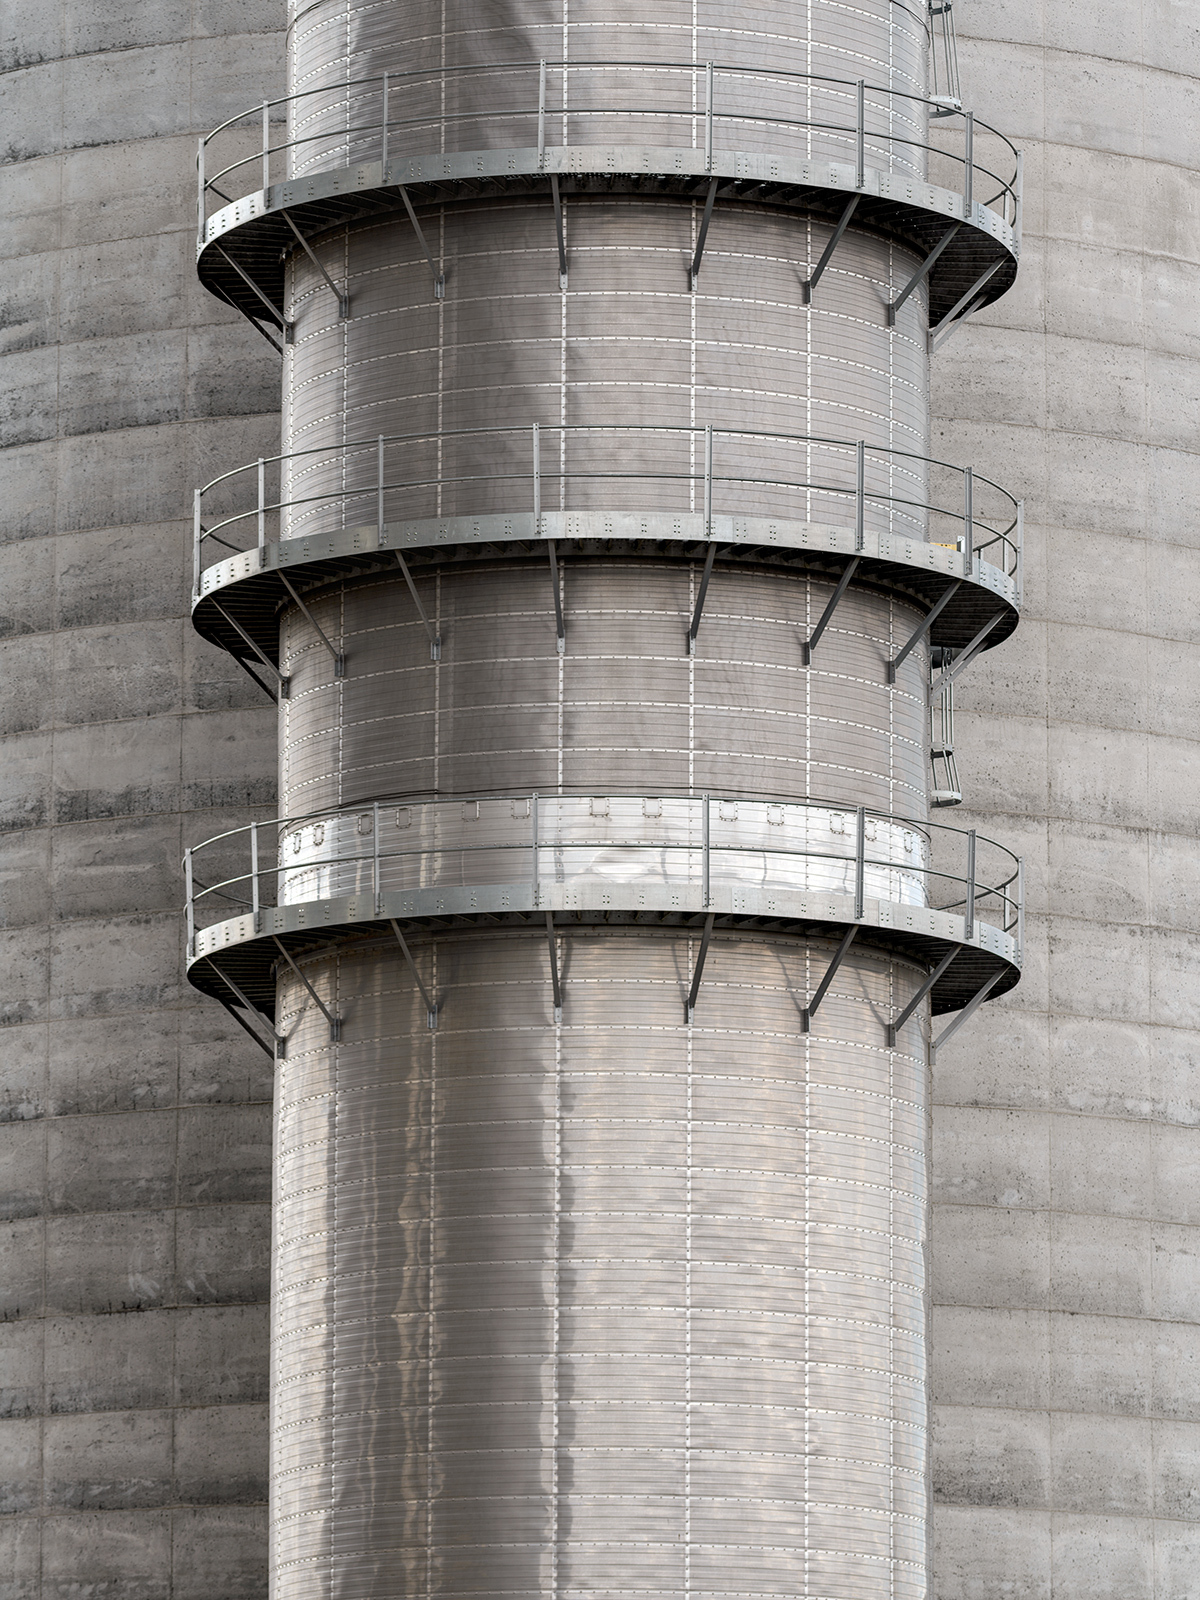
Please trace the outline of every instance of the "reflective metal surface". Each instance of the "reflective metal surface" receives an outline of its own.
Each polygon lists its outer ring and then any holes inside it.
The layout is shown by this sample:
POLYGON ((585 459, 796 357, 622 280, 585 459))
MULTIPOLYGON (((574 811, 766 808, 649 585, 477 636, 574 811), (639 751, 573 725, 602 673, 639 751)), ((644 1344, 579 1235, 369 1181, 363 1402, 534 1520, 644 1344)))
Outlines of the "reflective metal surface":
POLYGON ((280 1018, 289 1040, 280 1069, 276 1147, 274 1560, 277 1593, 295 1600, 333 1596, 604 1593, 921 1597, 924 1592, 926 1023, 913 1018, 893 1051, 881 1049, 875 1015, 915 993, 919 971, 865 950, 842 965, 813 1035, 800 1033, 800 1008, 832 950, 820 943, 716 938, 709 956, 712 1001, 690 1029, 680 1023, 695 941, 581 933, 559 942, 569 984, 555 1024, 544 938, 463 935, 414 949, 427 988, 466 997, 431 1033, 418 989, 398 956, 387 951, 305 962, 305 977, 343 1013, 343 1042, 331 1047, 323 1018, 293 974, 280 979, 280 1018))
POLYGON ((568 632, 566 654, 557 654, 549 567, 506 560, 416 580, 425 609, 442 640, 440 659, 432 662, 426 633, 401 577, 331 587, 307 599, 312 618, 346 656, 343 679, 310 621, 293 605, 282 619, 280 660, 292 683, 280 715, 280 799, 287 814, 300 814, 386 795, 538 790, 761 793, 799 800, 812 796, 917 817, 926 813, 928 649, 918 644, 889 686, 883 666, 911 636, 922 614, 902 601, 851 587, 806 668, 801 648, 834 591, 831 581, 763 570, 713 569, 694 656, 683 653, 683 636, 702 574, 700 564, 614 559, 573 563, 561 575, 568 632))

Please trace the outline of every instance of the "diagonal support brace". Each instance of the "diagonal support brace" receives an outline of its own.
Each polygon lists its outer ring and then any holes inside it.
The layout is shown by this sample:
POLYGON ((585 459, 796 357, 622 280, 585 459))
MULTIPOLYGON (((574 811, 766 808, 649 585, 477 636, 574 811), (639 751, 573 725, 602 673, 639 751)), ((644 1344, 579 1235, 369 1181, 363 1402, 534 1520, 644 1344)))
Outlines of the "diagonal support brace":
POLYGON ((948 969, 960 952, 960 947, 954 946, 942 959, 927 977, 909 1003, 892 1022, 885 1027, 886 1043, 888 1048, 894 1048, 899 1031, 905 1024, 948 969))
POLYGON ((689 271, 689 287, 693 292, 696 288, 708 231, 711 221, 719 179, 713 178, 710 182, 693 258, 689 271))
POLYGON ((934 680, 931 686, 931 697, 954 682, 958 675, 967 667, 982 648, 986 637, 1003 617, 1004 612, 998 612, 980 629, 963 651, 961 655, 934 680))
POLYGON ((265 306, 271 321, 282 331, 287 343, 292 343, 292 324, 286 321, 270 299, 245 271, 219 244, 216 251, 238 275, 265 306))
POLYGON ((568 281, 567 260, 566 256, 563 211, 558 175, 551 173, 550 180, 556 228, 559 263, 559 276, 560 288, 567 289, 568 281))
POLYGON ((895 684, 898 669, 910 653, 930 629, 935 621, 961 587, 961 579, 950 585, 916 629, 896 656, 887 662, 887 684, 895 684))
POLYGON ((565 654, 565 626, 561 590, 560 573, 555 540, 549 539, 547 544, 556 622, 557 653, 561 656, 565 654))
POLYGON ((402 553, 398 549, 395 553, 401 571, 429 640, 430 644, 430 658, 435 661, 440 660, 442 639, 440 635, 435 633, 418 593, 410 570, 402 553))
POLYGON ((554 1007, 554 1019, 556 1024, 562 1022, 563 996, 553 915, 551 912, 545 912, 546 937, 548 943, 554 1007))
POLYGON ((929 352, 933 353, 944 343, 957 324, 963 322, 980 307, 973 303, 1003 263, 1002 257, 985 271, 939 322, 936 326, 929 330, 928 341, 929 352))
POLYGON ((433 278, 435 300, 442 300, 445 296, 445 274, 439 272, 431 253, 424 233, 404 185, 397 185, 402 200, 433 278))
POLYGON ((431 1031, 437 1028, 440 1007, 433 1001, 425 987, 406 941, 396 920, 389 919, 390 924, 412 976, 426 1006, 428 1027, 431 1031))
POLYGON ((801 283, 802 304, 807 305, 812 304, 812 294, 825 271, 853 216, 861 197, 857 193, 851 197, 840 218, 831 237, 810 277, 801 283))
POLYGON ((812 1019, 815 1015, 835 975, 846 956, 859 930, 855 924, 849 928, 843 937, 817 989, 808 1005, 801 1013, 801 1032, 806 1034, 810 1031, 812 1019))
POLYGON ((858 568, 862 557, 855 555, 847 565, 834 591, 809 639, 802 646, 802 661, 805 666, 811 665, 812 654, 858 568))
POLYGON ((251 649, 262 663, 278 680, 280 697, 285 699, 289 697, 290 685, 290 678, 282 673, 276 664, 271 662, 259 646, 232 616, 214 600, 213 607, 218 613, 238 634, 251 649))
POLYGON ((692 1024, 715 919, 715 913, 709 912, 706 917, 690 989, 685 1005, 685 1026, 692 1024))
POLYGON ((930 1053, 931 1061, 935 1060, 938 1049, 949 1040, 958 1029, 971 1018, 986 999, 1004 974, 1001 968, 980 988, 966 1006, 936 1040, 931 1042, 930 1053))
POLYGON ((345 656, 334 647, 312 614, 283 571, 279 569, 279 577, 289 593, 319 637, 334 660, 334 676, 339 679, 344 677, 345 656))
POLYGON ((350 295, 339 290, 328 273, 296 226, 290 215, 285 209, 282 213, 293 233, 312 263, 321 275, 337 301, 339 320, 347 320, 350 316, 350 295))
POLYGON ((886 306, 887 327, 895 326, 897 313, 916 289, 927 276, 943 252, 953 240, 963 224, 956 223, 946 232, 913 275, 896 300, 886 306))
MULTIPOLYGON (((232 1017, 273 1060, 277 1052, 281 1056, 286 1054, 286 1038, 274 1032, 275 1047, 268 1045, 262 1035, 221 996, 215 996, 232 1017)), ((257 1009, 249 1000, 239 986, 209 959, 208 965, 231 991, 250 1015, 258 1014, 257 1009)))
POLYGON ((272 936, 272 941, 286 960, 328 1022, 331 1042, 338 1042, 341 1037, 341 1019, 331 1012, 318 995, 287 949, 277 937, 272 936))

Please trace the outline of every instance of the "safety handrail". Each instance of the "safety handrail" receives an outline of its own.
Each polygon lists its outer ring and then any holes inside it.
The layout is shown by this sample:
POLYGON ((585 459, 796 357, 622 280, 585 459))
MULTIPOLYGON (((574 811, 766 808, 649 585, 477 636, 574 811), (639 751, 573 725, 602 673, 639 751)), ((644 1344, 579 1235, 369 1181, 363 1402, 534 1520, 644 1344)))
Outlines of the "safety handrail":
MULTIPOLYGON (((561 484, 559 512, 571 513, 594 508, 570 503, 569 486, 578 483, 628 481, 685 486, 687 504, 671 510, 693 512, 701 499, 707 517, 747 514, 743 505, 720 506, 720 488, 731 490, 731 499, 748 486, 854 500, 856 528, 861 531, 869 508, 946 519, 953 543, 971 559, 998 545, 993 565, 1020 581, 1023 504, 984 474, 915 452, 831 437, 760 430, 611 423, 517 425, 385 435, 265 457, 226 471, 195 491, 193 526, 194 591, 198 596, 208 541, 241 554, 252 544, 229 544, 230 530, 252 531, 259 548, 285 535, 277 524, 269 541, 267 524, 307 508, 367 502, 381 532, 388 515, 388 496, 393 497, 391 520, 407 513, 395 510, 394 497, 408 491, 476 484, 521 484, 522 509, 544 507, 543 485, 561 484), (558 438, 565 453, 568 435, 653 435, 688 446, 688 469, 625 469, 549 464, 545 438, 558 438), (495 471, 396 475, 395 454, 411 454, 418 445, 487 440, 517 441, 529 465, 500 464, 495 471), (722 441, 771 446, 783 453, 812 448, 844 453, 846 478, 838 482, 780 471, 760 478, 738 470, 718 471, 722 441), (267 471, 310 462, 296 471, 298 480, 323 463, 337 464, 337 488, 315 493, 267 494, 267 471), (947 504, 948 496, 903 494, 892 477, 916 477, 935 471, 958 481, 961 504, 947 504), (248 474, 249 502, 205 516, 216 492, 248 474), (374 465, 367 482, 343 488, 345 464, 356 456, 374 465), (871 485, 871 470, 887 474, 886 487, 871 485)), ((492 509, 509 513, 519 508, 507 503, 492 509)))
POLYGON ((998 129, 945 100, 841 77, 712 63, 635 60, 563 61, 544 59, 378 73, 314 87, 259 104, 227 119, 200 139, 198 151, 198 235, 204 242, 210 193, 224 206, 237 200, 215 187, 234 173, 257 166, 263 191, 283 176, 272 172, 272 160, 325 140, 344 151, 352 141, 378 141, 374 160, 407 159, 446 151, 410 148, 402 140, 406 130, 436 128, 442 146, 446 127, 460 123, 531 119, 528 146, 545 159, 548 123, 557 118, 611 117, 688 120, 693 126, 689 148, 704 155, 706 168, 711 170, 717 129, 728 124, 795 129, 844 140, 862 181, 865 144, 889 146, 889 165, 893 147, 949 161, 959 171, 964 215, 970 215, 978 193, 995 186, 985 203, 1019 232, 1021 201, 1021 159, 1017 148, 998 129), (422 117, 391 115, 391 97, 418 86, 474 75, 494 79, 536 74, 537 96, 520 105, 434 112, 422 117), (692 88, 691 106, 665 106, 661 97, 648 104, 589 106, 551 105, 547 86, 556 74, 564 79, 560 101, 567 101, 566 83, 573 74, 685 74, 692 88), (363 122, 324 131, 296 133, 296 111, 307 111, 306 103, 347 92, 379 97, 379 115, 363 122), (212 143, 253 118, 262 127, 259 148, 208 172, 212 143), (893 119, 906 105, 962 140, 962 151, 894 130, 893 119), (722 109, 720 89, 761 82, 777 97, 769 113, 752 107, 722 109), (815 89, 839 103, 852 98, 856 104, 854 122, 839 121, 831 111, 811 113, 808 102, 815 89), (1012 170, 1007 176, 975 152, 979 138, 999 141, 1001 158, 1012 170), (272 143, 272 114, 284 109, 291 119, 293 136, 272 143), (789 115, 788 91, 804 95, 806 115, 789 115), (868 126, 872 110, 888 125, 877 130, 868 126), (702 124, 703 144, 695 142, 702 124))
MULTIPOLYGON (((710 884, 725 857, 764 857, 764 888, 771 885, 766 860, 829 862, 854 868, 853 892, 860 917, 870 871, 880 871, 922 881, 927 908, 963 914, 969 940, 980 922, 1023 941, 1023 868, 1019 857, 992 838, 945 824, 831 802, 712 794, 612 794, 604 796, 605 812, 579 819, 584 825, 564 837, 567 821, 547 829, 546 810, 583 801, 587 795, 505 794, 423 799, 401 796, 260 822, 223 832, 184 852, 188 953, 196 952, 197 915, 237 908, 235 915, 275 908, 281 876, 368 866, 370 883, 361 891, 373 894, 377 913, 383 901, 383 868, 393 863, 512 852, 530 864, 518 877, 531 879, 536 902, 539 883, 558 881, 541 873, 541 854, 546 850, 609 851, 687 854, 689 881, 699 876, 707 904, 710 884), (789 846, 785 838, 743 843, 713 837, 713 808, 740 804, 779 809, 785 814, 821 813, 842 818, 843 849, 789 846), (388 810, 452 815, 466 804, 482 805, 510 803, 514 835, 473 842, 458 839, 427 840, 410 847, 381 849, 381 817, 388 810), (344 850, 340 839, 330 854, 291 861, 283 859, 284 840, 303 829, 353 821, 358 833, 368 818, 369 848, 344 850), (867 852, 867 825, 881 824, 922 839, 926 854, 912 860, 867 852), (196 869, 208 853, 240 848, 249 850, 249 868, 209 883, 200 881, 196 869), (659 816, 644 815, 639 838, 627 838, 619 819, 605 827, 611 802, 651 800, 660 806, 659 816), (660 814, 663 802, 687 803, 685 838, 660 814), (951 861, 940 859, 947 848, 955 853, 951 861), (647 839, 657 822, 660 837, 647 839)), ((736 820, 717 814, 718 825, 736 820)))

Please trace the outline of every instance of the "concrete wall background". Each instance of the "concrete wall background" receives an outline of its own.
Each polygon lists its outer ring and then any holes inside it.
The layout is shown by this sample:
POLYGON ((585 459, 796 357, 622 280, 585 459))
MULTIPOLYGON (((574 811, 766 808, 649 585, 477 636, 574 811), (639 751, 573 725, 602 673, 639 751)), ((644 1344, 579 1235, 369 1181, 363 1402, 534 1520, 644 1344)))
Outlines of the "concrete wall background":
POLYGON ((197 640, 188 620, 191 483, 274 445, 279 360, 251 330, 197 287, 193 262, 194 135, 280 83, 282 5, 258 0, 7 0, 0 43, 0 207, 4 238, 0 285, 0 673, 4 683, 0 759, 0 963, 5 973, 0 1026, 0 1345, 6 1415, 0 1436, 0 1596, 107 1596, 216 1600, 265 1593, 265 1484, 270 1063, 218 1009, 183 981, 179 859, 185 843, 247 819, 274 797, 274 710, 228 658, 197 640))
POLYGON ((935 1076, 936 1517, 939 1600, 1193 1600, 1200 1587, 1200 986, 1196 983, 1200 894, 1200 717, 1200 457, 1200 182, 1195 134, 1200 93, 1200 4, 1189 0, 1086 6, 1059 0, 964 0, 958 7, 965 100, 1027 150, 1025 252, 1017 289, 934 358, 935 442, 1029 497, 1027 617, 1014 641, 968 676, 960 699, 959 764, 975 820, 1028 858, 1032 907, 1026 975, 1018 990, 946 1051, 935 1076))

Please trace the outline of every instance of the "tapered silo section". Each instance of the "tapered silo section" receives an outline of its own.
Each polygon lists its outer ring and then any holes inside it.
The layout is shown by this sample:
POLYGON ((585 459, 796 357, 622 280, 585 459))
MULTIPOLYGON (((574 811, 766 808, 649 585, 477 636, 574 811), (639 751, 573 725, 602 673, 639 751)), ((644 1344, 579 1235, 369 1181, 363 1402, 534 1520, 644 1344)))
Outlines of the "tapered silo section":
POLYGON ((200 266, 203 280, 274 330, 284 358, 282 457, 232 472, 196 496, 196 624, 278 688, 282 817, 189 856, 192 978, 247 1021, 272 1016, 277 1069, 272 1570, 277 1596, 553 1594, 926 1595, 925 1174, 931 1012, 968 1010, 1014 983, 1020 966, 1020 867, 1001 846, 930 819, 929 713, 977 650, 1011 633, 1020 596, 1020 510, 997 485, 930 456, 928 333, 998 294, 1013 278, 1020 220, 1013 151, 973 118, 928 99, 926 14, 900 5, 748 10, 509 7, 503 13, 329 5, 299 10, 291 29, 287 136, 246 158, 245 131, 221 130, 201 148, 200 266))

